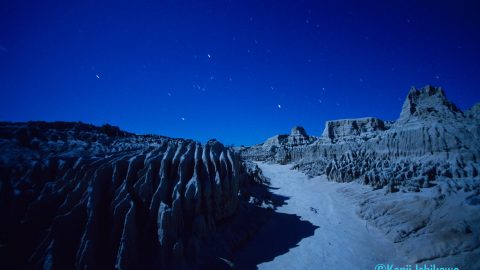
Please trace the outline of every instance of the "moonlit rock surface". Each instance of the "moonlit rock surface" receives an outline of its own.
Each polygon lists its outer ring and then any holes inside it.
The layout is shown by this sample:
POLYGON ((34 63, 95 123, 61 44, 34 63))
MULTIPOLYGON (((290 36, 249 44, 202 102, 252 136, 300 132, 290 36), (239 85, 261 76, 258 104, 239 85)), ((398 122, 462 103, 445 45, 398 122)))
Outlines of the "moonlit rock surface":
POLYGON ((444 91, 441 87, 435 87, 427 85, 422 89, 411 88, 403 105, 399 120, 400 121, 411 121, 418 118, 425 119, 429 119, 433 120, 437 118, 445 118, 449 119, 454 118, 462 118, 464 113, 451 102, 447 100, 444 91))
POLYGON ((280 163, 295 163, 297 167, 311 175, 326 174, 331 180, 342 181, 360 180, 375 187, 382 187, 388 184, 413 188, 410 180, 420 178, 426 181, 432 181, 438 178, 478 178, 480 151, 480 126, 477 117, 478 105, 471 109, 467 116, 446 98, 442 89, 429 86, 422 89, 411 89, 401 111, 400 118, 396 121, 385 121, 375 118, 365 118, 328 121, 321 137, 309 137, 304 140, 295 140, 293 135, 276 135, 262 144, 241 149, 242 156, 247 159, 280 163))
POLYGON ((399 119, 391 122, 373 118, 368 118, 328 121, 322 136, 296 143, 290 143, 289 136, 283 135, 276 136, 259 145, 240 149, 240 153, 245 159, 283 164, 290 164, 311 176, 324 175, 331 181, 342 182, 350 182, 354 181, 368 185, 378 192, 367 194, 359 201, 358 214, 386 234, 402 250, 407 253, 408 262, 447 262, 453 265, 465 265, 466 269, 477 269, 467 262, 480 262, 480 175, 480 137, 479 104, 464 113, 448 100, 443 90, 438 87, 427 86, 421 89, 411 88, 402 108, 399 119))
POLYGON ((308 136, 304 128, 300 126, 296 126, 292 128, 290 134, 292 136, 302 137, 307 138, 308 136))
POLYGON ((341 140, 369 139, 376 131, 381 131, 385 130, 389 128, 389 124, 379 119, 370 117, 368 118, 353 119, 349 119, 330 121, 326 122, 324 131, 321 137, 328 138, 333 142, 337 142, 339 140, 341 140))
POLYGON ((297 151, 304 146, 314 142, 316 138, 308 135, 304 128, 299 126, 295 126, 297 127, 292 128, 290 135, 277 135, 267 139, 265 143, 252 147, 243 148, 240 150, 242 155, 245 159, 262 161, 267 160, 277 159, 277 161, 281 163, 291 159, 285 155, 295 155, 297 151))
POLYGON ((480 120, 480 103, 476 103, 471 109, 466 112, 466 115, 471 118, 473 118, 479 120, 480 120))
POLYGON ((240 200, 239 193, 241 184, 245 185, 248 177, 239 156, 215 140, 203 144, 188 140, 149 135, 137 136, 108 125, 100 127, 78 123, 57 122, 53 123, 30 122, 26 123, 0 123, 1 231, 2 256, 5 261, 16 268, 91 269, 176 269, 188 268, 200 255, 221 222, 236 215, 240 200))

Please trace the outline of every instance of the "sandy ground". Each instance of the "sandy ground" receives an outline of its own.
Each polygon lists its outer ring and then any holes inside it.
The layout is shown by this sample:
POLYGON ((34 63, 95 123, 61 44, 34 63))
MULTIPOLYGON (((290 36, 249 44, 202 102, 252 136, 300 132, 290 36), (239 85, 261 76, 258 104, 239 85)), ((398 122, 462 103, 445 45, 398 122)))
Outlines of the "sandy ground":
POLYGON ((323 177, 309 178, 301 172, 291 170, 289 165, 266 164, 258 163, 264 174, 270 179, 273 193, 285 198, 285 204, 277 209, 277 214, 260 230, 243 250, 238 253, 235 259, 238 269, 319 269, 374 269, 375 265, 381 263, 399 263, 399 259, 393 243, 385 238, 384 234, 369 226, 355 212, 355 202, 340 191, 346 188, 363 189, 361 185, 354 183, 345 184, 329 182, 323 177))

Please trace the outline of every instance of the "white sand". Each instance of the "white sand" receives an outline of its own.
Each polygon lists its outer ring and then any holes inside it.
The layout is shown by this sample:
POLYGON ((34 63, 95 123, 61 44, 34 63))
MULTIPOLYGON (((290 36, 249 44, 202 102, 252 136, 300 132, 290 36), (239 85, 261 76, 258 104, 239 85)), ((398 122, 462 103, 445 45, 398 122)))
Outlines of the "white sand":
MULTIPOLYGON (((288 197, 286 204, 277 209, 277 213, 294 214, 300 216, 301 220, 307 221, 318 227, 314 231, 313 235, 302 239, 296 246, 292 246, 285 254, 279 254, 270 261, 261 262, 256 266, 260 269, 289 269, 373 269, 377 263, 394 263, 398 262, 396 250, 393 243, 386 239, 385 235, 370 226, 355 213, 355 203, 351 197, 346 197, 344 193, 338 191, 346 188, 362 189, 366 187, 353 183, 344 184, 329 182, 323 177, 309 178, 300 172, 290 169, 290 165, 277 165, 258 163, 259 167, 263 170, 264 175, 270 179, 273 193, 288 197)), ((280 226, 267 223, 254 237, 242 253, 238 255, 236 261, 241 263, 242 259, 248 260, 252 252, 260 252, 254 246, 265 246, 265 242, 270 239, 272 246, 278 239, 273 226, 280 226)))

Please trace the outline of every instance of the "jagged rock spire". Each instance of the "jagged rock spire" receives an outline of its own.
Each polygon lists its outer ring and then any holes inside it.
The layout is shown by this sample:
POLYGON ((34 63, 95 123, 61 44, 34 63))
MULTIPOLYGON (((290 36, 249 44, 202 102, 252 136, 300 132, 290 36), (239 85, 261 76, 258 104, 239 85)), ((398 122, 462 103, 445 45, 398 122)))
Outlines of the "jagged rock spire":
POLYGON ((400 115, 399 121, 408 121, 417 118, 423 119, 428 118, 442 118, 463 117, 463 112, 447 99, 445 94, 442 88, 428 85, 423 88, 417 89, 414 87, 411 88, 403 105, 400 115))

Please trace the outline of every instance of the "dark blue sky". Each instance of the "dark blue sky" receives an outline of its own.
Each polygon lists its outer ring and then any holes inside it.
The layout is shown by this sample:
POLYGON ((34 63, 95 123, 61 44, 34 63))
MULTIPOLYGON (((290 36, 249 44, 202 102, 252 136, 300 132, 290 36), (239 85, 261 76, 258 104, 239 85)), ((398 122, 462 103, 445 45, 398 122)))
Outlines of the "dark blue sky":
POLYGON ((110 123, 132 132, 191 138, 202 141, 216 138, 228 144, 253 144, 279 133, 288 133, 293 125, 303 125, 311 135, 321 135, 325 120, 374 116, 389 120, 396 119, 410 86, 438 85, 444 87, 448 97, 462 109, 468 108, 480 99, 480 5, 473 1, 231 1, 37 1, 1 0, 0 5, 0 120, 18 121, 37 120, 81 121, 96 124, 110 123))

